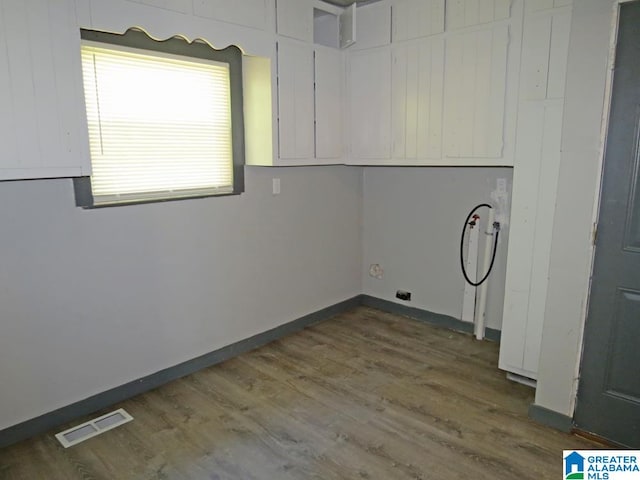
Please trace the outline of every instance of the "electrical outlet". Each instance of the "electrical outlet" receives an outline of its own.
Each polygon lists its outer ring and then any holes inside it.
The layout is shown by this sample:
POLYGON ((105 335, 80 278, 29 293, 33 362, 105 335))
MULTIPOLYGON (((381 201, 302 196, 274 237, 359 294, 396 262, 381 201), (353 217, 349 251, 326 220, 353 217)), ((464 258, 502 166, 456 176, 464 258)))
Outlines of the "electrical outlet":
POLYGON ((404 301, 411 301, 411 292, 401 290, 397 290, 396 294, 396 298, 397 298, 404 301))
POLYGON ((384 274, 384 270, 382 268, 379 264, 371 264, 370 267, 369 272, 369 276, 370 276, 377 279, 382 279, 384 274))

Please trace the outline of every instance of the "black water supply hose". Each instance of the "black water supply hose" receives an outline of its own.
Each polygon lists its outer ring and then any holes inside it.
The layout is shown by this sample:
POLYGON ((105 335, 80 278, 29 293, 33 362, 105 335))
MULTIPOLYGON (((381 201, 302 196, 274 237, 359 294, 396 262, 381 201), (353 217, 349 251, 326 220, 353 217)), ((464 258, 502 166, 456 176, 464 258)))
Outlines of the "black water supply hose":
POLYGON ((470 223, 470 220, 477 210, 484 207, 491 209, 493 208, 490 204, 482 203, 473 208, 467 217, 463 226, 460 242, 460 259, 462 272, 465 279, 470 285, 477 287, 486 281, 490 274, 494 265, 496 255, 500 226, 500 222, 493 222, 494 238, 493 250, 490 264, 487 271, 481 280, 475 282, 470 279, 465 269, 464 252, 464 238, 467 227, 470 223))

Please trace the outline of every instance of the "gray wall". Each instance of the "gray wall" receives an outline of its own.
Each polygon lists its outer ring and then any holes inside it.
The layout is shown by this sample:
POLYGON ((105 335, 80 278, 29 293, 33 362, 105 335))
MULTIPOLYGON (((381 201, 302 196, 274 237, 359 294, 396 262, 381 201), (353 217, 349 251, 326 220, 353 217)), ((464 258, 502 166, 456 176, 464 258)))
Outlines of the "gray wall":
POLYGON ((592 228, 601 168, 601 129, 610 41, 612 29, 613 0, 581 0, 574 2, 567 70, 567 79, 563 126, 562 151, 549 274, 549 281, 536 396, 536 404, 569 416, 573 414, 578 376, 577 372, 582 346, 582 336, 592 260, 592 228))
POLYGON ((306 167, 273 169, 247 168, 245 195, 91 210, 75 208, 71 180, 66 179, 0 183, 0 303, 1 323, 0 346, 0 429, 7 427, 250 336, 361 293, 361 238, 362 170, 355 167, 306 167), (281 177, 282 194, 271 195, 272 177, 281 177))
MULTIPOLYGON (((364 178, 363 293, 461 319, 464 283, 459 264, 459 242, 463 222, 471 209, 477 204, 491 201, 490 193, 496 189, 497 178, 506 178, 510 189, 512 174, 511 168, 393 167, 365 167, 364 178), (383 279, 369 277, 369 264, 379 263, 384 270, 383 279), (412 291, 412 301, 408 303, 397 300, 395 294, 397 288, 412 291)), ((501 329, 508 236, 508 227, 502 231, 495 267, 489 280, 487 319, 487 326, 501 329)))

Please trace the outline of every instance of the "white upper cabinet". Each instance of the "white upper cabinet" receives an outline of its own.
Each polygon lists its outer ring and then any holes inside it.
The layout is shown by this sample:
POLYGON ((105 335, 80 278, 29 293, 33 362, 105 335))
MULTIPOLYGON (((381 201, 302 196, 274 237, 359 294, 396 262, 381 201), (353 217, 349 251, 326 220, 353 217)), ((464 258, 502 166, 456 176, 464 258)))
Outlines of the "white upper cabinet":
POLYGON ((433 162, 439 160, 442 155, 442 128, 444 77, 444 40, 440 38, 427 38, 417 41, 394 45, 392 52, 392 155, 395 164, 410 163, 433 162))
POLYGON ((511 6, 512 0, 447 0, 447 20, 446 27, 448 30, 495 22, 509 18, 511 14, 511 6))
POLYGON ((74 0, 27 1, 21 0, 0 0, 0 179, 40 178, 87 175, 90 171, 80 63, 80 33, 76 25, 74 0))
POLYGON ((314 21, 313 30, 314 43, 325 46, 344 49, 352 45, 356 40, 356 8, 355 3, 343 9, 332 5, 322 3, 318 1, 314 3, 313 12, 313 17, 314 21))
POLYGON ((356 42, 356 18, 357 20, 356 11, 356 5, 354 2, 352 5, 346 8, 339 16, 339 44, 340 48, 347 48, 356 42))
POLYGON ((517 20, 523 13, 523 2, 519 0, 383 0, 358 7, 358 35, 356 44, 347 51, 347 62, 350 148, 347 162, 356 164, 415 165, 512 165, 514 153, 521 26, 517 20), (515 41, 509 40, 513 30, 515 41))
POLYGON ((314 28, 313 26, 314 43, 317 44, 335 48, 339 47, 340 37, 340 22, 338 16, 324 10, 314 8, 314 28))
POLYGON ((281 164, 298 164, 313 163, 314 151, 314 52, 312 45, 292 40, 279 39, 277 53, 278 101, 278 151, 281 164))
POLYGON ((357 16, 357 39, 351 49, 356 50, 372 48, 389 45, 391 40, 391 7, 388 2, 382 1, 361 6, 356 8, 357 16))
POLYGON ((343 153, 343 129, 342 125, 343 107, 343 55, 341 51, 327 47, 315 46, 292 40, 280 39, 278 43, 278 160, 276 164, 283 165, 326 164, 341 161, 343 153))
POLYGON ((247 26, 263 30, 267 29, 268 9, 267 0, 246 0, 230 2, 229 0, 193 0, 193 5, 194 15, 230 23, 247 26))
MULTIPOLYGON (((350 55, 349 64, 349 109, 351 148, 350 155, 352 163, 367 163, 372 160, 382 160, 390 158, 391 109, 391 53, 389 47, 354 52, 350 55)), ((373 163, 385 163, 383 162, 369 162, 373 163)))
POLYGON ((392 17, 393 21, 392 30, 392 38, 394 42, 417 38, 442 33, 444 30, 445 16, 445 0, 399 0, 392 8, 392 17))
POLYGON ((568 51, 571 15, 568 10, 551 14, 532 15, 527 19, 522 57, 522 90, 521 95, 524 100, 539 100, 559 98, 563 98, 566 73, 566 62, 568 51), (535 40, 530 39, 535 36, 535 40))
POLYGON ((315 53, 315 154, 316 160, 327 160, 332 161, 340 159, 343 153, 343 127, 342 123, 343 109, 343 54, 338 50, 324 47, 316 46, 315 53))
POLYGON ((276 4, 277 32, 280 35, 296 39, 310 43, 314 40, 313 32, 314 22, 314 13, 313 4, 308 0, 277 0, 276 4))
POLYGON ((357 164, 381 164, 390 163, 391 153, 391 45, 391 6, 389 2, 383 1, 357 7, 357 39, 354 45, 347 50, 347 107, 349 139, 349 154, 348 163, 357 164))
POLYGON ((506 92, 507 62, 509 35, 507 26, 496 27, 451 35, 446 40, 445 72, 444 153, 447 158, 501 158, 503 153, 504 139, 504 123, 506 92))
POLYGON ((537 12, 554 8, 559 8, 571 5, 573 0, 539 0, 531 1, 527 0, 526 5, 526 14, 537 12))
MULTIPOLYGON (((191 13, 192 4, 191 0, 129 0, 136 3, 143 4, 168 10, 186 14, 191 13)), ((213 3, 216 1, 209 2, 209 0, 204 0, 200 1, 196 0, 195 4, 196 3, 213 3)))
POLYGON ((294 165, 338 163, 343 161, 344 142, 343 137, 344 55, 340 49, 350 45, 355 37, 355 7, 343 9, 320 1, 302 0, 276 0, 278 45, 277 62, 277 96, 278 154, 273 165, 294 165))
POLYGON ((329 164, 342 162, 344 146, 343 139, 344 55, 340 47, 350 45, 355 35, 355 19, 354 8, 344 9, 318 1, 302 0, 277 0, 277 98, 278 154, 273 165, 329 164))

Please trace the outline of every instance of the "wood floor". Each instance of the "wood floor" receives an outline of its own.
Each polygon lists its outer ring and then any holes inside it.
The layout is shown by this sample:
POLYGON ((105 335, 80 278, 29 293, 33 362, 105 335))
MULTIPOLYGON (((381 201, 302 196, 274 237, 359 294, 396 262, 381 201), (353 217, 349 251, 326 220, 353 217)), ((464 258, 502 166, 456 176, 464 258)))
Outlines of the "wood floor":
POLYGON ((525 415, 534 395, 530 388, 508 382, 497 368, 498 345, 365 307, 361 307, 259 349, 119 404, 134 417, 134 421, 71 448, 64 450, 52 436, 57 430, 0 451, 0 479, 278 479, 510 479, 561 479, 562 449, 597 448, 596 444, 533 423, 525 415))

